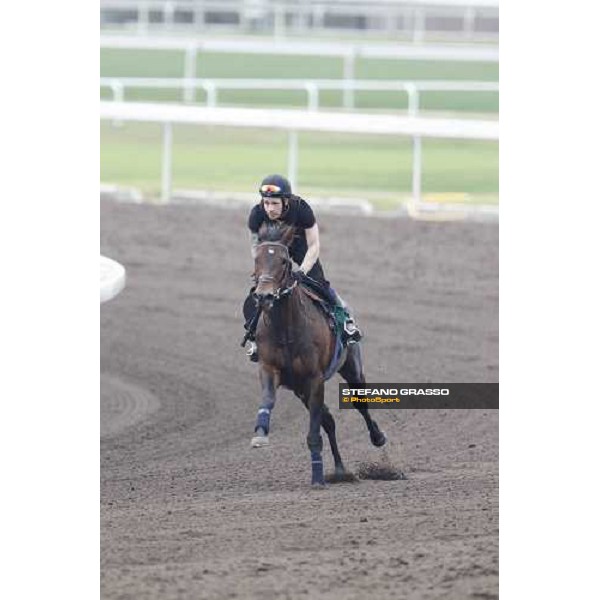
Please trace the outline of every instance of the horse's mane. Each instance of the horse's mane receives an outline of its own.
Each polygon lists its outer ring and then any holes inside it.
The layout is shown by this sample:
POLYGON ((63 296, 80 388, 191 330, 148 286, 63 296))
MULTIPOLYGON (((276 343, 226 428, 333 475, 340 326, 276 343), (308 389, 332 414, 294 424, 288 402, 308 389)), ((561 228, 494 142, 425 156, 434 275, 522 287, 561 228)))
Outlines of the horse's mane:
POLYGON ((294 227, 278 222, 269 222, 267 223, 263 223, 258 232, 258 242, 279 242, 285 244, 286 246, 290 244, 295 234, 294 227))

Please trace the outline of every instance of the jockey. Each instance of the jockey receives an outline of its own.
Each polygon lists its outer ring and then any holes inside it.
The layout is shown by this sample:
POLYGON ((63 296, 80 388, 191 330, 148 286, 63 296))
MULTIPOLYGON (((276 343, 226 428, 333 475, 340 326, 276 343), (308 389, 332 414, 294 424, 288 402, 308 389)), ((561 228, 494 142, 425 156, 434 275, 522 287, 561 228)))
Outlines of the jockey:
MULTIPOLYGON (((261 202, 253 207, 248 219, 252 247, 251 252, 254 259, 258 242, 258 232, 261 225, 266 222, 278 221, 295 227, 296 233, 294 240, 289 249, 291 258, 299 267, 298 272, 316 282, 318 288, 332 305, 342 307, 346 314, 344 326, 345 340, 351 343, 359 341, 362 335, 349 313, 347 306, 325 278, 324 272, 319 259, 319 231, 314 214, 309 204, 303 199, 293 194, 288 180, 280 175, 270 175, 263 180, 260 187, 261 202)), ((246 353, 254 363, 258 360, 254 331, 256 323, 252 325, 255 308, 250 295, 243 306, 246 320, 247 338, 251 343, 246 353)))

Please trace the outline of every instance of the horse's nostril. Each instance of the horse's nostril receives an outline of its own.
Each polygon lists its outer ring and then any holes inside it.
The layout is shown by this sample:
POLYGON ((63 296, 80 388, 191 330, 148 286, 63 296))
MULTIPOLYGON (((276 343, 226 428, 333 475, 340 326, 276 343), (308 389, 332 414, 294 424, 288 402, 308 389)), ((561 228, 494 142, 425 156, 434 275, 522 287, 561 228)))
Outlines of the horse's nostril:
POLYGON ((258 303, 263 305, 268 304, 272 304, 274 300, 274 294, 269 292, 270 293, 255 293, 256 300, 258 303))

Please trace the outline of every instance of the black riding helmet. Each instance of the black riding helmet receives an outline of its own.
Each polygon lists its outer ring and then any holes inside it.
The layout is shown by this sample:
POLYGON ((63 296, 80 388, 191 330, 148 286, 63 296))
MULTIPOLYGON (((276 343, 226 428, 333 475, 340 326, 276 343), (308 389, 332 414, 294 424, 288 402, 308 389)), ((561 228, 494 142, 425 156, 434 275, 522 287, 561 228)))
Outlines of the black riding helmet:
POLYGON ((261 206, 264 198, 281 198, 282 202, 282 216, 286 213, 289 207, 289 199, 292 193, 290 182, 284 177, 278 174, 274 174, 266 177, 262 180, 259 192, 261 195, 261 206))

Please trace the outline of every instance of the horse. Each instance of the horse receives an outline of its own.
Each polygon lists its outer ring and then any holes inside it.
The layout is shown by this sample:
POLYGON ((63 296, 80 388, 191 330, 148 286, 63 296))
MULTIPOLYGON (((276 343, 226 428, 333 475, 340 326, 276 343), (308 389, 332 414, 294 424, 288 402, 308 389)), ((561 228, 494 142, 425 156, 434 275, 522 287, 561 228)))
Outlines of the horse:
MULTIPOLYGON (((335 421, 324 402, 324 386, 327 372, 331 370, 336 348, 336 334, 330 327, 328 317, 313 299, 314 294, 300 283, 300 278, 293 271, 289 248, 295 235, 294 227, 265 224, 260 228, 255 257, 255 287, 253 297, 260 315, 256 331, 256 341, 258 349, 259 376, 262 392, 262 400, 258 411, 252 447, 267 446, 271 413, 275 405, 277 388, 283 386, 293 391, 309 411, 309 427, 307 443, 311 458, 312 474, 311 484, 315 487, 324 487, 321 426, 328 437, 335 466, 335 479, 340 480, 348 477, 337 445, 335 421)), ((365 380, 360 343, 352 343, 343 349, 334 368, 352 387, 364 387, 365 380)), ((386 435, 371 417, 367 406, 353 403, 365 421, 372 444, 378 448, 387 443, 386 435)))

